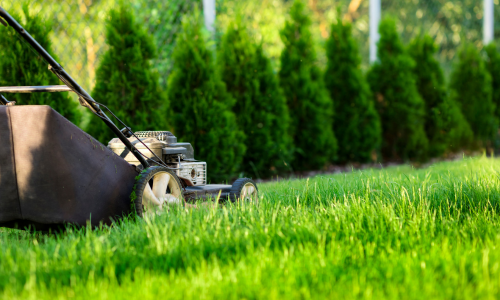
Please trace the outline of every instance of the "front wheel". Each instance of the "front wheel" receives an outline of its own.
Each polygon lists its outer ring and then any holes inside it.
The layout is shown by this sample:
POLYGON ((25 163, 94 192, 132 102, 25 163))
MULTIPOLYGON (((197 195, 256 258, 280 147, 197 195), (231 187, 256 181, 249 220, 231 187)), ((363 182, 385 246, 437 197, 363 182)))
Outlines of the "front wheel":
POLYGON ((258 191, 256 183, 252 179, 246 178, 240 178, 235 181, 232 186, 230 194, 230 198, 232 202, 236 202, 240 201, 251 202, 257 203, 258 199, 258 191))
POLYGON ((170 169, 160 166, 154 166, 143 171, 137 181, 135 190, 136 196, 134 203, 135 209, 138 216, 143 216, 144 212, 147 212, 161 210, 164 204, 170 205, 183 204, 182 190, 180 181, 176 174, 170 169))

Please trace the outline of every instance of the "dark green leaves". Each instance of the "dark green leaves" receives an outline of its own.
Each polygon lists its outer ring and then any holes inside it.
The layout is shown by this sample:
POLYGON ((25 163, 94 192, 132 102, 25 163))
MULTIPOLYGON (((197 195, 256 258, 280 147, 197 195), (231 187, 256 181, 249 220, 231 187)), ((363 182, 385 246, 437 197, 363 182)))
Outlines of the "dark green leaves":
MULTIPOLYGON (((98 101, 108 106, 118 117, 135 131, 150 130, 169 130, 168 122, 169 118, 168 111, 169 104, 165 95, 159 85, 159 75, 153 68, 151 61, 156 55, 153 39, 141 26, 135 19, 133 12, 128 5, 122 3, 117 9, 110 11, 106 33, 106 39, 109 49, 105 54, 96 73, 96 85, 91 95, 98 101)), ((99 118, 93 116, 87 132, 106 144, 115 136, 99 118)))

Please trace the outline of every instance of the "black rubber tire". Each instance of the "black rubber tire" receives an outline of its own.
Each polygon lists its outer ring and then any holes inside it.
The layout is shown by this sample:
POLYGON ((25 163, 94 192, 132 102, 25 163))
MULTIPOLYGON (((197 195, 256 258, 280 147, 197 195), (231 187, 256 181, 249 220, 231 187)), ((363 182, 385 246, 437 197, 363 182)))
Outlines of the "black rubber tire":
POLYGON ((230 192, 230 201, 234 203, 235 202, 240 198, 243 187, 248 183, 252 183, 255 188, 257 192, 257 200, 258 198, 258 190, 257 185, 252 179, 248 178, 238 178, 232 185, 230 192))
POLYGON ((136 213, 139 217, 143 216, 144 211, 142 203, 143 193, 146 186, 149 182, 157 173, 162 172, 168 172, 171 176, 171 177, 175 179, 181 190, 184 190, 183 186, 180 181, 177 175, 171 170, 167 168, 160 166, 153 166, 148 168, 144 171, 140 173, 139 177, 136 182, 135 189, 136 198, 134 201, 134 206, 136 213))

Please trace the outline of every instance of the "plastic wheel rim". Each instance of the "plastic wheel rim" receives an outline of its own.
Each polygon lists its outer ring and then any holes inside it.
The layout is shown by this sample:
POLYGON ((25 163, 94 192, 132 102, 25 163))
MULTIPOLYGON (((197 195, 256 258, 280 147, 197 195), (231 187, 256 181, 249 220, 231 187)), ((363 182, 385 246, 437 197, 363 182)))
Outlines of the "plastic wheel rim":
POLYGON ((257 189, 253 183, 249 182, 242 187, 240 194, 240 200, 247 201, 256 201, 257 199, 257 189))
POLYGON ((181 188, 178 184, 176 180, 172 178, 172 175, 167 172, 158 172, 152 177, 146 185, 143 196, 142 203, 146 211, 154 211, 159 209, 161 210, 164 204, 173 205, 182 203, 181 194, 182 196, 181 188))

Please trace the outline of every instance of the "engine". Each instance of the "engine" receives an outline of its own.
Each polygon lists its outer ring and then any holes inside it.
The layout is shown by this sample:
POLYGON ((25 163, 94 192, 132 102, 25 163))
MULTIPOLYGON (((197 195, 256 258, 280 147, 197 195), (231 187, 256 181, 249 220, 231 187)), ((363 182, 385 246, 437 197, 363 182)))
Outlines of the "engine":
MULTIPOLYGON (((194 159, 194 149, 190 143, 178 143, 176 138, 170 131, 141 131, 134 133, 140 140, 138 140, 133 136, 128 139, 143 155, 147 157, 152 164, 157 160, 156 156, 161 158, 168 166, 175 169, 178 176, 188 186, 195 186, 206 185, 207 181, 207 173, 206 162, 198 161, 194 159), (156 155, 154 155, 142 144, 144 143, 156 155)), ((124 159, 132 165, 141 166, 136 157, 132 154, 118 138, 114 138, 108 143, 108 147, 116 154, 124 159)))

